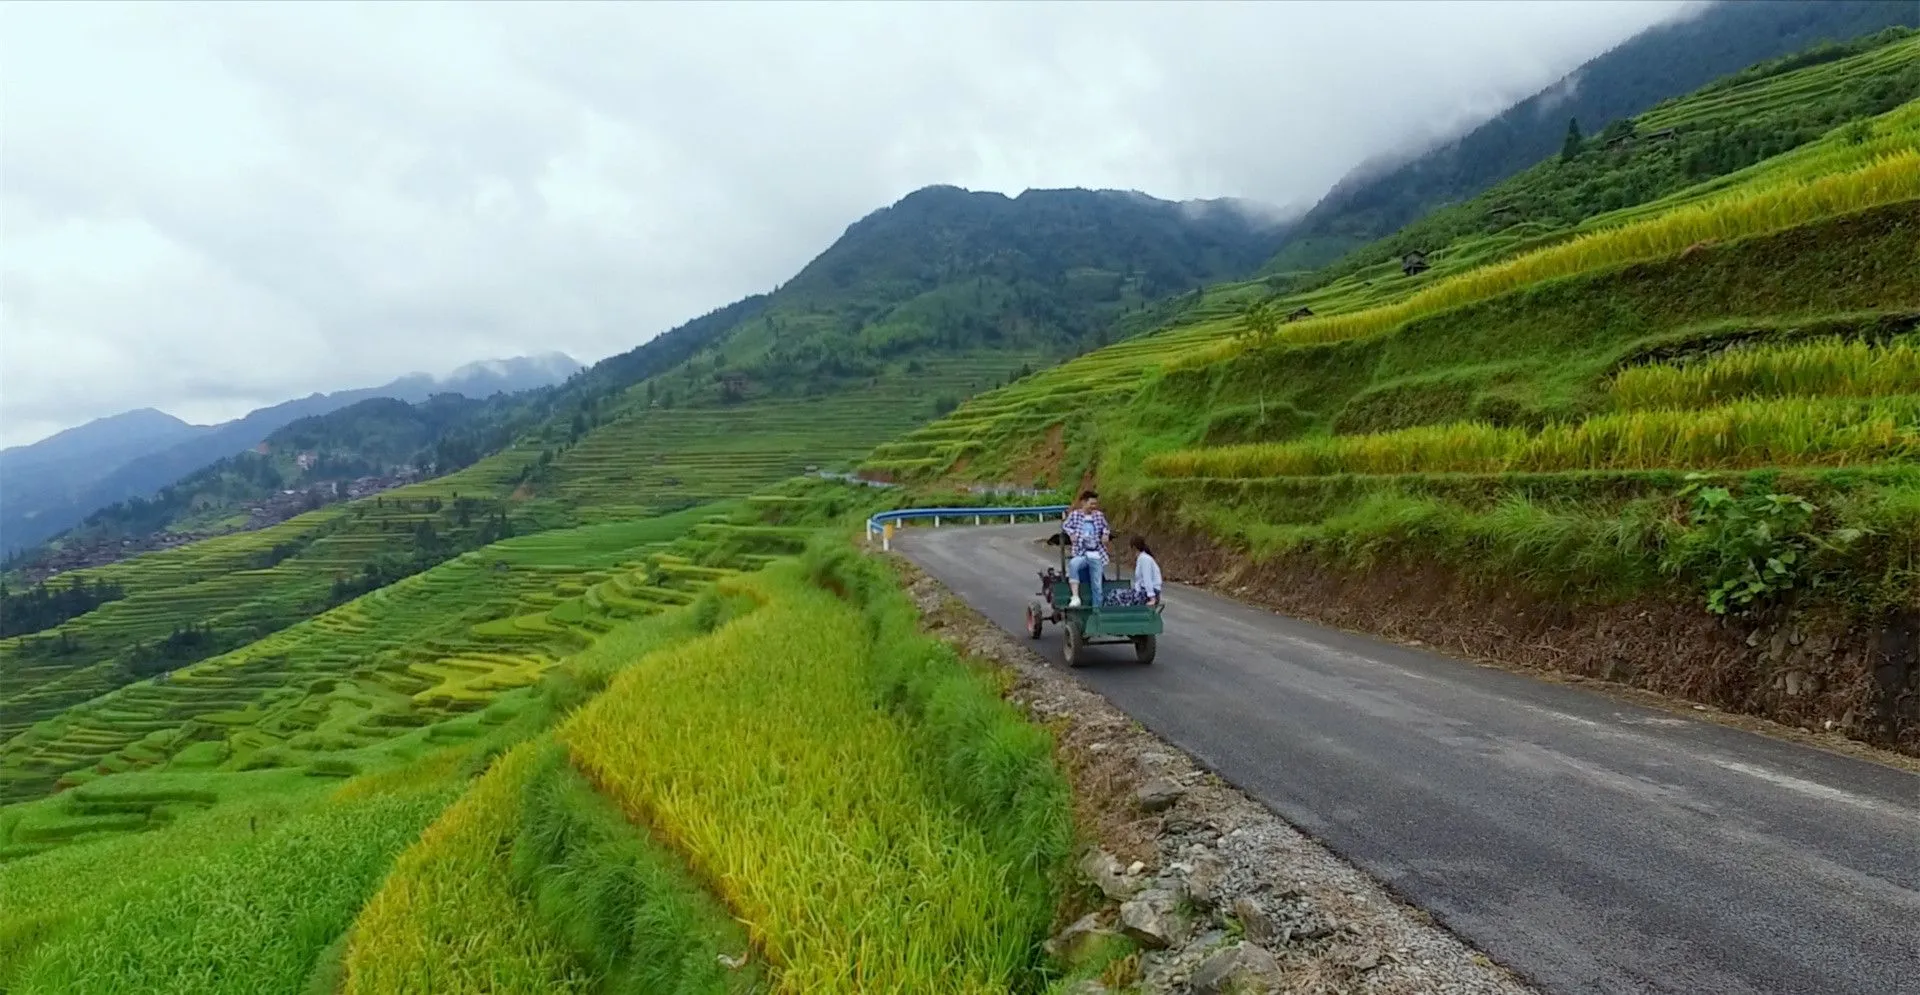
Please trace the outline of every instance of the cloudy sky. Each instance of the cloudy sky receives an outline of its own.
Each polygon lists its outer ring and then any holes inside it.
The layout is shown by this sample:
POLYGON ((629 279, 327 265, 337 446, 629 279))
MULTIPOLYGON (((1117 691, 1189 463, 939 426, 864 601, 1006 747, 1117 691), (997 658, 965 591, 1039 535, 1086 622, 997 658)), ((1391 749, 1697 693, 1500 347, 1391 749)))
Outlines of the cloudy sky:
POLYGON ((149 405, 203 423, 316 390, 372 385, 413 370, 444 373, 468 361, 561 349, 586 362, 623 350, 683 320, 786 279, 858 217, 928 183, 1015 192, 1030 187, 1118 187, 1170 198, 1236 196, 1306 206, 1359 160, 1468 128, 1642 28, 1691 6, 1682 2, 1065 4, 323 4, 9 3, 0 7, 0 443, 14 446, 103 414, 149 405))

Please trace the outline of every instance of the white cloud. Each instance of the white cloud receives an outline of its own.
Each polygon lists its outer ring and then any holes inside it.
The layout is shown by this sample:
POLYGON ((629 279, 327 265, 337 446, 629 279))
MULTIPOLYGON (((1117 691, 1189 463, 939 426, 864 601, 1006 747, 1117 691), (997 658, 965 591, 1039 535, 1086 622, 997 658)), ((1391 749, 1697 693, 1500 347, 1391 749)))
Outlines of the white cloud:
POLYGON ((89 418, 147 404, 206 421, 314 390, 373 384, 413 369, 439 373, 475 359, 563 349, 586 361, 622 350, 693 315, 785 280, 857 217, 931 182, 1001 190, 1062 186, 1129 187, 1172 198, 1241 196, 1281 203, 1310 201, 1359 160, 1467 127, 1682 5, 1677 3, 1341 3, 1313 4, 946 4, 8 5, 0 10, 0 440, 14 445, 89 418))

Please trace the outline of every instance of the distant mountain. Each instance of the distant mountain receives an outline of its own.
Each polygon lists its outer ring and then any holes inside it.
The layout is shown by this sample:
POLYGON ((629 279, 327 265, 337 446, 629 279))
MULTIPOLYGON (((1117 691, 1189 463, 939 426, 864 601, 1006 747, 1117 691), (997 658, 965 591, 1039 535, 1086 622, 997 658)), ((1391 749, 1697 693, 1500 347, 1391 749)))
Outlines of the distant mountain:
POLYGON ((861 219, 787 283, 754 303, 732 328, 716 328, 716 361, 752 381, 759 393, 820 391, 837 382, 871 377, 880 365, 912 355, 1018 350, 1059 357, 1098 347, 1133 328, 1126 319, 1167 298, 1218 280, 1248 275, 1278 247, 1287 221, 1272 208, 1242 201, 1169 202, 1131 191, 1070 189, 1028 190, 1016 196, 933 185, 861 219))
POLYGON ((442 378, 413 373, 382 386, 314 394, 250 412, 239 419, 210 426, 195 426, 150 408, 101 418, 32 444, 0 451, 0 550, 9 553, 36 544, 75 525, 93 511, 130 498, 143 497, 214 462, 257 445, 283 426, 376 397, 418 403, 438 394, 456 394, 475 399, 559 383, 583 367, 561 352, 468 364, 442 378))
POLYGON ((917 190, 857 221, 787 283, 709 312, 587 369, 553 399, 560 420, 591 413, 598 401, 654 377, 665 390, 713 389, 724 369, 748 378, 752 394, 819 392, 835 381, 864 380, 882 366, 926 355, 1012 348, 1066 356, 1150 323, 1150 306, 1205 284, 1248 275, 1273 253, 1297 213, 1240 198, 1170 202, 1132 191, 1071 189, 1026 191, 1015 197, 938 184, 917 190))
POLYGON ((51 467, 67 467, 92 462, 116 462, 194 435, 202 428, 152 408, 143 408, 99 419, 61 432, 33 444, 0 450, 0 464, 10 471, 40 470, 51 467))
POLYGON ((380 388, 375 396, 417 402, 435 394, 454 393, 473 399, 484 399, 496 393, 514 393, 562 382, 585 367, 564 353, 554 352, 532 357, 480 361, 463 365, 444 378, 434 378, 425 374, 413 374, 380 388))
POLYGON ((1354 169, 1299 221, 1267 268, 1277 272, 1315 269, 1372 240, 1390 234, 1436 207, 1470 198, 1506 178, 1558 152, 1572 118, 1587 135, 1755 63, 1794 53, 1815 61, 1821 57, 1820 43, 1856 38, 1893 26, 1920 26, 1920 3, 1915 0, 1789 0, 1785 2, 1734 2, 1723 0, 1684 20, 1655 26, 1637 35, 1453 142, 1410 158, 1376 160, 1354 169))

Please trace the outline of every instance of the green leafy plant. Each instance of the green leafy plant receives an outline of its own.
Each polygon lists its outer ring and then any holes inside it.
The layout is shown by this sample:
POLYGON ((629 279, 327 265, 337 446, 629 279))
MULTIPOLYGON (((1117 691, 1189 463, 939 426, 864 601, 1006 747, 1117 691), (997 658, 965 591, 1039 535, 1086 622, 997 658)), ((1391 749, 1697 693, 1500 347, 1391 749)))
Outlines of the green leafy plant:
POLYGON ((1811 554, 1820 541, 1808 530, 1817 507, 1799 495, 1762 490, 1736 497, 1728 487, 1710 485, 1705 474, 1689 474, 1679 497, 1690 499, 1690 529, 1669 550, 1667 567, 1676 573, 1693 572, 1704 579, 1708 611, 1721 615, 1745 613, 1806 581, 1809 574, 1811 554))

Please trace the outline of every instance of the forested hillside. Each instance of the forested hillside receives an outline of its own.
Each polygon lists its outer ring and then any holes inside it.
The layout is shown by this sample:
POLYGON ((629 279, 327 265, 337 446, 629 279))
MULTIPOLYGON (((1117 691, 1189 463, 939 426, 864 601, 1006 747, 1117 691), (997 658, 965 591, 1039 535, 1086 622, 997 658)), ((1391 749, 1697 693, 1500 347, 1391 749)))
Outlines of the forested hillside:
MULTIPOLYGON (((1557 153, 1471 199, 1435 209, 1391 235, 1359 247, 1325 267, 1272 284, 1298 293, 1371 268, 1373 277, 1394 272, 1407 252, 1423 252, 1427 265, 1442 265, 1464 254, 1483 260, 1489 251, 1508 252, 1537 245, 1598 216, 1654 201, 1714 177, 1726 176, 1820 138, 1838 126, 1882 114, 1920 96, 1920 58, 1916 58, 1915 30, 1895 27, 1845 44, 1831 45, 1753 66, 1686 96, 1664 101, 1638 116, 1617 120, 1600 133, 1562 142, 1557 153)), ((1858 125, 1848 139, 1865 139, 1864 125, 1858 125)))
POLYGON ((755 320, 742 322, 713 353, 714 373, 745 376, 755 392, 806 392, 872 376, 900 357, 951 355, 980 350, 1029 352, 1050 359, 1106 343, 1129 328, 1128 319, 1157 301, 1233 274, 1249 273, 1269 255, 1282 229, 1256 205, 1215 202, 1176 204, 1116 191, 1033 190, 1016 197, 933 186, 854 223, 836 243, 771 296, 755 320))
POLYGON ((1401 162, 1364 164, 1335 186, 1291 231, 1285 247, 1268 266, 1274 272, 1308 271, 1329 263, 1359 245, 1386 236, 1431 210, 1473 197, 1494 184, 1559 152, 1572 119, 1588 135, 1764 60, 1786 58, 1785 68, 1824 61, 1844 53, 1844 48, 1830 46, 1896 26, 1920 27, 1920 5, 1900 0, 1831 0, 1819 3, 1769 3, 1720 1, 1695 16, 1649 29, 1575 70, 1557 84, 1523 101, 1460 138, 1401 162))

